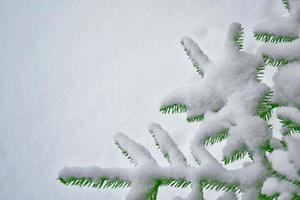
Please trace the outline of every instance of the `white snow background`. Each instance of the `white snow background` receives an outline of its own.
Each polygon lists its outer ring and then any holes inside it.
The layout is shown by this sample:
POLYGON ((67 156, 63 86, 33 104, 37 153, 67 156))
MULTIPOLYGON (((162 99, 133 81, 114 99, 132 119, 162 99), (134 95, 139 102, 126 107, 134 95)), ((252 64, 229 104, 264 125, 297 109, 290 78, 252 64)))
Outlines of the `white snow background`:
MULTIPOLYGON (((56 179, 58 171, 65 166, 79 166, 98 165, 104 167, 128 167, 132 166, 122 155, 113 143, 112 134, 118 131, 122 131, 138 142, 145 145, 162 165, 168 165, 156 148, 147 128, 152 121, 160 123, 171 135, 188 158, 192 163, 189 146, 198 125, 186 123, 185 115, 162 115, 159 111, 160 102, 164 96, 175 88, 182 86, 198 77, 179 42, 182 36, 188 35, 194 38, 209 57, 215 60, 222 53, 224 41, 228 26, 233 21, 241 22, 245 29, 245 50, 253 52, 259 43, 252 38, 253 27, 260 22, 276 18, 286 13, 280 0, 250 0, 246 1, 230 0, 128 0, 124 1, 112 0, 25 0, 0 0, 0 135, 0 200, 40 200, 123 199, 128 189, 120 190, 81 188, 61 185, 56 179)), ((168 200, 177 195, 185 196, 186 192, 166 188, 159 191, 158 199, 168 200)), ((206 199, 216 199, 218 194, 208 191, 206 199)), ((218 147, 214 153, 218 154, 218 147)))

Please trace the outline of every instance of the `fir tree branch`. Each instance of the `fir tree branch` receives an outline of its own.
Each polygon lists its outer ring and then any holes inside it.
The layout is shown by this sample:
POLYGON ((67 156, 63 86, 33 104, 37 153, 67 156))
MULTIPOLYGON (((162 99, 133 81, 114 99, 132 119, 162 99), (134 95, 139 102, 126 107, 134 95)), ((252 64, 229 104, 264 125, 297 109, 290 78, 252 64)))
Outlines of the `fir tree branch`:
POLYGON ((288 11, 289 13, 290 11, 290 5, 288 0, 282 0, 282 2, 284 6, 288 11))
POLYGON ((225 165, 229 164, 235 161, 242 159, 248 154, 249 158, 252 160, 253 160, 253 156, 248 150, 247 146, 245 145, 241 148, 236 150, 230 155, 223 155, 222 161, 223 161, 225 165))
POLYGON ((140 165, 144 165, 146 164, 153 165, 157 164, 155 160, 147 149, 142 145, 129 138, 129 137, 124 134, 119 132, 114 135, 114 140, 117 146, 122 152, 125 157, 135 164, 135 166, 140 165))
POLYGON ((206 189, 220 191, 220 190, 222 191, 238 193, 244 192, 243 191, 240 187, 238 183, 235 184, 231 183, 227 183, 216 179, 210 178, 202 178, 200 181, 200 185, 202 189, 206 189))
POLYGON ((298 124, 291 120, 286 118, 284 118, 280 116, 278 116, 278 118, 280 121, 282 125, 285 130, 284 129, 283 135, 286 136, 294 134, 300 133, 300 124, 298 124))
POLYGON ((197 115, 189 117, 187 119, 188 122, 198 122, 203 120, 204 119, 204 115, 202 114, 198 115, 197 115))
POLYGON ((188 37, 183 37, 180 43, 183 47, 188 57, 191 61, 193 66, 196 70, 198 74, 202 77, 204 76, 204 72, 202 68, 200 67, 202 66, 206 63, 209 62, 209 58, 203 52, 200 48, 199 45, 190 38, 188 37))
POLYGON ((156 179, 153 184, 153 186, 150 190, 149 192, 145 193, 144 199, 147 200, 156 200, 158 192, 159 187, 168 187, 185 188, 189 186, 191 186, 191 182, 188 181, 184 179, 167 178, 164 178, 160 179, 156 179))
POLYGON ((160 146, 160 145, 157 140, 155 136, 152 131, 149 130, 150 133, 153 139, 156 146, 161 152, 168 162, 171 163, 170 158, 167 152, 163 152, 160 146))
POLYGON ((269 91, 265 93, 265 94, 258 103, 257 106, 257 115, 266 121, 269 121, 270 117, 271 119, 272 111, 273 109, 279 107, 279 105, 275 103, 271 102, 271 98, 273 93, 272 91, 269 91))
POLYGON ((266 64, 266 65, 270 65, 276 67, 281 65, 285 65, 292 62, 296 61, 297 60, 293 60, 291 61, 285 58, 283 58, 275 59, 269 56, 264 54, 263 56, 262 54, 263 58, 263 59, 266 64))
POLYGON ((134 160, 125 149, 124 150, 118 142, 115 142, 115 143, 119 150, 120 148, 122 155, 123 155, 132 163, 136 165, 136 162, 135 164, 134 160))
POLYGON ((95 180, 95 179, 88 177, 79 177, 71 176, 69 177, 59 177, 58 180, 65 185, 73 185, 81 187, 86 186, 86 187, 103 188, 122 188, 129 187, 131 183, 128 181, 123 180, 119 178, 109 179, 108 177, 104 176, 101 177, 95 180))
POLYGON ((171 165, 176 166, 176 165, 185 166, 187 165, 186 159, 184 155, 180 150, 174 141, 170 136, 160 125, 155 123, 151 123, 149 127, 149 131, 153 138, 156 145, 161 151, 163 155, 171 165))
POLYGON ((230 49, 227 50, 231 51, 232 49, 237 50, 241 50, 243 47, 243 38, 244 30, 240 23, 232 23, 230 26, 227 34, 226 45, 225 47, 230 49))
POLYGON ((220 132, 215 135, 205 137, 202 141, 202 144, 205 146, 210 145, 214 145, 212 144, 220 142, 226 139, 227 137, 228 139, 229 133, 227 128, 226 130, 224 130, 220 132))
POLYGON ((237 32, 236 33, 236 34, 233 39, 234 39, 235 42, 238 48, 239 49, 241 49, 239 50, 243 49, 244 32, 244 30, 243 32, 244 28, 240 26, 237 32))
POLYGON ((271 144, 269 139, 268 141, 264 143, 261 147, 263 150, 270 153, 273 152, 274 148, 271 144))
POLYGON ((297 36, 288 36, 278 35, 274 35, 267 33, 254 33, 254 37, 258 40, 264 42, 270 42, 274 43, 283 42, 291 42, 297 39, 299 37, 297 36))
POLYGON ((262 81, 265 73, 266 65, 264 64, 259 65, 256 69, 257 73, 256 79, 260 82, 262 81))
POLYGON ((167 105, 160 108, 160 111, 164 114, 166 114, 173 113, 171 114, 178 113, 186 112, 188 108, 187 107, 186 105, 180 104, 173 104, 171 105, 167 105))
POLYGON ((268 196, 265 194, 260 193, 258 197, 258 200, 276 200, 279 196, 281 194, 278 193, 273 194, 275 195, 269 196, 268 196))

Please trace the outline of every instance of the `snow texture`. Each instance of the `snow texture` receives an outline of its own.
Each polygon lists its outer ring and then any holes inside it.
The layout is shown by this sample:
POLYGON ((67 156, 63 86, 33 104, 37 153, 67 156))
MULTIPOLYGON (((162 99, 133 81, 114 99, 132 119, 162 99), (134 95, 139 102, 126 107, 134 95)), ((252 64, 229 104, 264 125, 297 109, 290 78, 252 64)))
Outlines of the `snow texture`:
POLYGON ((216 200, 236 200, 237 198, 235 194, 230 192, 227 192, 225 193, 220 197, 216 200))
POLYGON ((275 74, 273 78, 274 83, 273 88, 274 95, 273 97, 273 101, 279 104, 287 106, 291 106, 295 107, 300 108, 300 63, 296 62, 297 63, 292 63, 287 65, 283 67, 278 70, 278 73, 275 74))
POLYGON ((299 53, 300 45, 300 41, 298 40, 294 41, 296 42, 288 43, 278 43, 276 44, 272 43, 268 43, 264 45, 261 46, 258 50, 258 52, 259 54, 268 56, 276 60, 285 59, 286 59, 291 62, 299 60, 300 56, 300 51, 299 53))
POLYGON ((262 192, 270 196, 275 195, 273 194, 279 193, 280 195, 278 198, 278 200, 288 200, 292 199, 292 195, 291 195, 295 190, 295 186, 292 184, 283 180, 281 181, 273 177, 271 177, 266 180, 262 188, 262 192))
POLYGON ((255 33, 269 34, 275 36, 281 36, 298 37, 299 30, 300 24, 300 2, 297 0, 288 0, 289 8, 289 15, 270 21, 265 22, 260 24, 255 27, 254 32, 255 33))
POLYGON ((159 124, 153 123, 149 125, 149 130, 152 135, 158 146, 161 150, 163 155, 165 155, 172 166, 185 166, 187 165, 185 156, 183 154, 178 148, 178 147, 173 140, 168 134, 165 130, 163 130, 159 124))
POLYGON ((281 107, 276 110, 276 114, 280 117, 284 119, 289 119, 295 122, 295 123, 300 124, 300 112, 297 108, 293 107, 288 107, 285 106, 281 107))

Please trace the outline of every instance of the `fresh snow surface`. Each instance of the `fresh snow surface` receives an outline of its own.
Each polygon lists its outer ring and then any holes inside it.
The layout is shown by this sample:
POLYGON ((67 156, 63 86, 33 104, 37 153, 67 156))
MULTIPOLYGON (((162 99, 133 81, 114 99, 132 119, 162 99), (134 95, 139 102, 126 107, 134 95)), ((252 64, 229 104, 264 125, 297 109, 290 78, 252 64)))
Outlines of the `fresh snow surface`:
POLYGON ((288 119, 298 124, 300 124, 300 113, 299 109, 298 109, 294 107, 288 107, 285 106, 281 107, 276 110, 276 114, 280 117, 284 119, 288 119))
POLYGON ((273 76, 273 80, 274 84, 272 89, 274 93, 273 97, 273 101, 280 104, 300 108, 300 63, 296 62, 297 63, 292 63, 280 68, 277 73, 273 76))
POLYGON ((278 149, 279 150, 274 150, 268 157, 268 158, 272 164, 272 167, 277 171, 293 180, 296 180, 300 178, 298 174, 298 169, 293 163, 293 161, 289 155, 289 151, 280 150, 278 149))
POLYGON ((300 2, 297 0, 288 0, 290 7, 290 14, 287 16, 262 23, 261 23, 254 28, 254 33, 267 33, 273 35, 286 36, 290 36, 297 37, 299 32, 300 22, 300 2))
POLYGON ((276 193, 280 193, 280 195, 278 198, 278 200, 290 200, 292 196, 292 193, 295 192, 295 186, 292 184, 283 180, 281 181, 273 177, 272 177, 270 178, 269 178, 265 181, 263 186, 262 189, 262 193, 266 194, 270 196, 274 195, 276 193))
POLYGON ((235 194, 230 192, 225 192, 222 196, 217 199, 218 200, 236 200, 237 198, 235 194))
POLYGON ((149 125, 149 130, 157 142, 163 154, 164 155, 168 156, 169 162, 174 166, 185 166, 187 165, 185 156, 183 154, 178 148, 178 147, 176 144, 166 131, 162 129, 162 128, 159 124, 153 123, 149 125))
POLYGON ((259 55, 266 55, 276 60, 283 59, 283 58, 286 59, 291 62, 295 61, 300 59, 300 51, 299 53, 300 45, 300 40, 296 40, 295 42, 287 43, 268 43, 261 46, 258 50, 259 55))

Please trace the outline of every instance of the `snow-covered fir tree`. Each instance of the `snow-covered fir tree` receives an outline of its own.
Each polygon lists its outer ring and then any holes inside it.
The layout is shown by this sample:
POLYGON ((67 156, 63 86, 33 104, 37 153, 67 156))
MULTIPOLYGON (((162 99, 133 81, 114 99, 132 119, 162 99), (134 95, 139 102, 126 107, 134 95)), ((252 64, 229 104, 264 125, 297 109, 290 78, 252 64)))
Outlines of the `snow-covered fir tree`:
MULTIPOLYGON (((222 58, 217 61, 213 61, 203 52, 195 41, 188 37, 182 38, 181 43, 192 64, 199 75, 199 82, 194 85, 178 89, 172 92, 163 99, 160 110, 163 113, 187 113, 187 121, 199 123, 199 128, 191 142, 191 152, 198 166, 190 165, 184 155, 167 132, 159 124, 151 123, 148 129, 155 143, 169 163, 170 167, 161 167, 146 148, 128 137, 122 133, 115 134, 114 139, 116 145, 135 167, 131 168, 110 168, 106 169, 94 166, 88 167, 66 167, 59 172, 59 180, 64 184, 69 185, 88 186, 98 188, 116 188, 131 187, 126 199, 131 200, 156 200, 159 186, 167 186, 180 188, 191 187, 191 191, 186 200, 198 200, 205 199, 203 189, 209 189, 225 192, 218 200, 232 200, 237 199, 237 194, 241 193, 241 198, 245 200, 263 199, 267 200, 276 199, 281 200, 300 199, 300 139, 297 135, 300 131, 300 42, 299 38, 300 16, 300 0, 282 0, 283 4, 286 8, 289 14, 276 20, 259 24, 254 31, 254 37, 263 42, 255 55, 243 51, 243 29, 240 23, 232 23, 229 28, 226 39, 222 58), (227 142, 223 150, 222 164, 205 147, 224 140, 227 142), (278 69, 273 78, 274 85, 270 87, 261 81, 265 70, 268 65, 278 69), (240 169, 230 170, 224 166, 246 156, 250 158, 252 162, 246 162, 240 169), (276 138, 269 119, 274 115, 282 123, 281 136, 276 138)), ((177 196, 177 200, 183 199, 177 196)))

